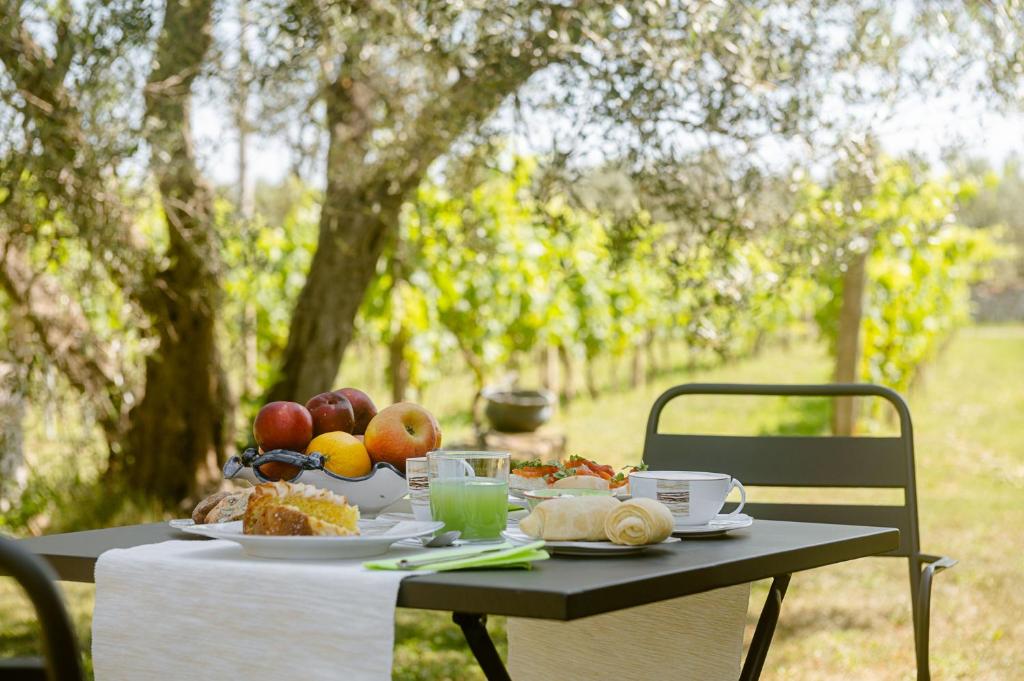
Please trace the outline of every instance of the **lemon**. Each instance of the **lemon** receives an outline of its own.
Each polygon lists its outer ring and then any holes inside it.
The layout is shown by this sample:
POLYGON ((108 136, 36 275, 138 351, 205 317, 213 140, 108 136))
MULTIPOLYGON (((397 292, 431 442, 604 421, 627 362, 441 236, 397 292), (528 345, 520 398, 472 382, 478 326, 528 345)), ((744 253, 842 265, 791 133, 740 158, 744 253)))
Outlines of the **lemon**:
POLYGON ((310 442, 306 449, 306 455, 317 451, 325 457, 325 468, 334 474, 345 477, 357 477, 365 475, 370 472, 372 464, 368 453, 362 442, 352 435, 341 431, 331 431, 319 435, 310 442))

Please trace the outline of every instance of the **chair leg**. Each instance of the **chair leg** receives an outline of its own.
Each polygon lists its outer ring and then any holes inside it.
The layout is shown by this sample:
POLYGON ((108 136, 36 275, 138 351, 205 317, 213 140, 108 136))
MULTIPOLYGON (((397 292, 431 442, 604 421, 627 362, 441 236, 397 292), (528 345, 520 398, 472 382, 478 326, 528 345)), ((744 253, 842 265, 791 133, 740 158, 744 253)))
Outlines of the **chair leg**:
POLYGON ((784 574, 774 578, 755 630, 740 676, 740 681, 756 681, 760 677, 767 655, 781 610, 782 603, 791 579, 791 574, 784 574))
POLYGON ((921 562, 911 555, 909 562, 912 621, 915 650, 915 658, 918 681, 929 681, 930 676, 928 669, 927 648, 922 657, 922 633, 920 629, 920 602, 919 598, 921 581, 921 562))
POLYGON ((486 629, 486 615, 454 612, 453 621, 460 626, 468 644, 488 681, 512 681, 486 629))
POLYGON ((932 556, 925 556, 926 564, 919 574, 919 581, 916 601, 914 629, 915 633, 915 652, 917 660, 917 681, 930 681, 929 652, 930 626, 930 606, 932 581, 935 574, 956 565, 957 561, 948 557, 932 556))

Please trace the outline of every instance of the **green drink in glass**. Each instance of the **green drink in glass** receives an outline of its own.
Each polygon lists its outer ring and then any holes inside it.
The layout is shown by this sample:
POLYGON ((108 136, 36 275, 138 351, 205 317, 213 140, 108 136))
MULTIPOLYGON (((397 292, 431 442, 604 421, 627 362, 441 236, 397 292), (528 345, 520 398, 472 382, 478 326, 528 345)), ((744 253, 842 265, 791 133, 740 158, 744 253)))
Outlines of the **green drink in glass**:
POLYGON ((427 454, 430 464, 430 502, 432 518, 445 522, 444 531, 457 530, 463 540, 484 542, 501 540, 501 532, 506 529, 508 513, 508 477, 510 454, 503 452, 468 452, 438 451, 427 454))

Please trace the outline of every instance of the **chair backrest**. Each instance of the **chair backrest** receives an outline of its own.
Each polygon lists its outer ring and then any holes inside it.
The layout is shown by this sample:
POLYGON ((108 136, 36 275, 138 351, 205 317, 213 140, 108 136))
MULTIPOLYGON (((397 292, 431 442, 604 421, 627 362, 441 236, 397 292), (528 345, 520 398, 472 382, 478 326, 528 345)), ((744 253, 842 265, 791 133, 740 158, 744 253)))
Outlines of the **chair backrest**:
MULTIPOLYGON (((83 677, 78 647, 72 626, 56 583, 56 575, 47 563, 10 539, 0 537, 0 575, 10 575, 24 588, 35 609, 41 625, 46 667, 50 681, 80 681, 83 677)), ((14 672, 8 667, 3 674, 14 672)))
POLYGON ((919 553, 919 540, 912 425, 909 410, 903 399, 891 389, 869 384, 777 385, 708 384, 687 384, 670 388, 655 401, 648 420, 643 460, 651 469, 712 471, 729 473, 746 485, 792 487, 892 488, 904 490, 903 505, 752 503, 745 507, 754 518, 890 527, 900 529, 900 547, 889 555, 912 557, 919 553), (671 400, 684 395, 781 396, 822 397, 880 397, 893 405, 899 416, 900 436, 877 437, 667 434, 658 432, 662 411, 671 400))

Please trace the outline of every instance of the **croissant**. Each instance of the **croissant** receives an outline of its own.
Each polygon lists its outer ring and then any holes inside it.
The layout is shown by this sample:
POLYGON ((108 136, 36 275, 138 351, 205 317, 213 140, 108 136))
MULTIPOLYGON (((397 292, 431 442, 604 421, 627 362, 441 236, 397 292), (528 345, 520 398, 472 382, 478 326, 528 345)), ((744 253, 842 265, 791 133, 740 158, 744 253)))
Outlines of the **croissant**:
POLYGON ((627 545, 638 545, 658 543, 669 537, 674 529, 673 517, 669 509, 661 502, 647 498, 633 498, 620 504, 607 515, 604 522, 604 531, 609 540, 616 544, 627 545))
POLYGON ((607 539, 604 528, 607 515, 621 503, 613 496, 584 496, 580 497, 557 498, 545 501, 539 504, 530 515, 520 521, 519 526, 521 531, 531 537, 554 541, 564 540, 571 541, 599 541, 607 539))

